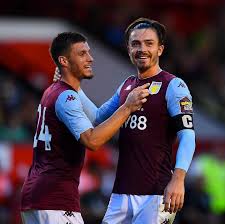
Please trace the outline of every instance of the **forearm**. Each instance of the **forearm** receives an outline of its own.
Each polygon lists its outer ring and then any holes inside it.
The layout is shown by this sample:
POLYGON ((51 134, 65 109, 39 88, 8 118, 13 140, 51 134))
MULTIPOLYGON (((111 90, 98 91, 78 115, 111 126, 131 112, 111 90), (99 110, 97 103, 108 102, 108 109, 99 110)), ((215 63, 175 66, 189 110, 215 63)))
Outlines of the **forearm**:
POLYGON ((182 169, 178 168, 175 168, 174 173, 173 171, 172 179, 176 181, 184 181, 186 175, 186 171, 182 169))
POLYGON ((81 134, 80 140, 82 144, 86 145, 89 149, 95 150, 102 145, 108 141, 119 129, 127 119, 131 113, 141 108, 143 103, 147 102, 147 96, 149 96, 149 92, 147 88, 148 86, 149 88, 149 83, 143 85, 136 88, 130 92, 124 104, 117 109, 112 116, 98 126, 93 129, 89 129, 87 133, 87 131, 81 134))
POLYGON ((81 101, 83 106, 83 108, 86 114, 91 121, 93 125, 97 125, 101 123, 107 119, 118 109, 119 105, 119 97, 118 93, 114 94, 110 99, 98 108, 85 94, 81 89, 78 92, 81 101))
POLYGON ((177 133, 179 143, 177 152, 175 168, 177 168, 185 170, 187 172, 188 169, 191 163, 195 149, 195 134, 194 130, 185 129, 178 132, 178 135, 177 133))
POLYGON ((81 142, 83 141, 84 144, 89 148, 93 150, 97 150, 100 146, 104 144, 114 135, 127 119, 129 116, 131 112, 129 108, 124 105, 122 105, 111 117, 99 125, 92 129, 88 135, 84 136, 81 133, 81 142))

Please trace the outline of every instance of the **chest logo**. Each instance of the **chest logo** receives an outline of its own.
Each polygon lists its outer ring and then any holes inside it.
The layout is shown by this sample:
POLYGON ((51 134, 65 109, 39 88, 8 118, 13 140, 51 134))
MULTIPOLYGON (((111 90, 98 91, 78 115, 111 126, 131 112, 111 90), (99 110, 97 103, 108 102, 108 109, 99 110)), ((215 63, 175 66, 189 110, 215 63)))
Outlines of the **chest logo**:
POLYGON ((158 93, 162 85, 162 82, 157 82, 153 81, 150 86, 149 89, 149 93, 152 95, 154 95, 158 93))

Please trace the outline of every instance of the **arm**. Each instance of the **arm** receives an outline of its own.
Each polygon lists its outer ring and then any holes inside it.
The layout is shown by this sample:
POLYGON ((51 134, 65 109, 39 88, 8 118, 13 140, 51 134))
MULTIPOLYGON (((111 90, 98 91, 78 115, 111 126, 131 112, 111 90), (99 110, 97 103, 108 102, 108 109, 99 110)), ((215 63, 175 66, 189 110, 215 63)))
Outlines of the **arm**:
MULTIPOLYGON (((96 106, 85 94, 82 89, 79 89, 78 93, 80 101, 81 101, 83 109, 88 118, 91 121, 92 125, 95 121, 98 108, 96 106)), ((55 82, 61 79, 61 75, 59 70, 57 66, 55 69, 54 77, 53 78, 53 82, 55 82)))
POLYGON ((98 108, 85 94, 81 88, 78 92, 83 109, 85 113, 89 119, 92 123, 93 124, 94 124, 96 119, 98 108))
MULTIPOLYGON (((86 96, 82 89, 79 90, 78 93, 85 113, 92 123, 92 124, 96 125, 101 123, 110 117, 119 107, 119 93, 124 82, 123 82, 117 90, 115 94, 106 102, 99 108, 86 96)), ((55 82, 61 79, 61 75, 59 71, 58 67, 56 67, 53 79, 53 82, 55 82)))
POLYGON ((88 98, 82 90, 79 90, 78 93, 85 112, 92 123, 96 125, 101 123, 110 117, 119 107, 119 98, 120 100, 119 94, 123 83, 122 83, 113 96, 99 108, 97 108, 95 104, 88 98))
POLYGON ((131 91, 123 105, 119 107, 113 115, 105 121, 93 129, 87 131, 82 134, 81 135, 80 141, 85 145, 89 144, 89 146, 92 150, 96 150, 113 136, 127 119, 131 113, 141 108, 142 104, 146 102, 147 100, 146 98, 149 94, 148 89, 146 89, 149 85, 150 84, 146 84, 144 85, 136 88, 132 91, 131 91))
POLYGON ((166 92, 167 107, 173 123, 175 127, 177 132, 178 142, 178 147, 176 159, 175 169, 171 179, 164 191, 164 195, 165 211, 176 212, 183 207, 184 197, 184 181, 187 171, 189 167, 194 153, 195 147, 195 133, 193 127, 193 123, 192 98, 188 89, 185 83, 180 78, 176 78, 171 81, 166 92))
POLYGON ((60 121, 62 121, 67 127, 75 137, 78 140, 87 147, 92 150, 96 150, 105 143, 117 132, 120 127, 126 120, 132 112, 137 110, 141 108, 142 104, 148 100, 146 98, 149 94, 146 88, 150 85, 146 84, 133 90, 129 95, 125 103, 107 120, 98 126, 94 128, 84 112, 78 95, 75 91, 68 90, 64 92, 59 97, 56 103, 56 113, 60 121), (73 95, 74 100, 66 101, 68 95, 73 95))

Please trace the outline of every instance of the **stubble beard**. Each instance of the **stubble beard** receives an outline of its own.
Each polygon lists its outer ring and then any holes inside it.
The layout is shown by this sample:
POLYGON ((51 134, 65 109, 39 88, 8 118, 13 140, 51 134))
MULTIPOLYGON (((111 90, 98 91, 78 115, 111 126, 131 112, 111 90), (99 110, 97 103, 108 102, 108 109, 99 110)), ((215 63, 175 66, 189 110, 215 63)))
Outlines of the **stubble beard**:
POLYGON ((136 66, 139 72, 142 73, 146 72, 148 70, 156 65, 158 60, 157 60, 156 56, 155 58, 150 58, 150 60, 148 64, 146 65, 142 65, 144 66, 136 64, 136 66))
POLYGON ((84 76, 83 79, 85 79, 89 80, 93 78, 94 77, 93 73, 91 76, 84 76))

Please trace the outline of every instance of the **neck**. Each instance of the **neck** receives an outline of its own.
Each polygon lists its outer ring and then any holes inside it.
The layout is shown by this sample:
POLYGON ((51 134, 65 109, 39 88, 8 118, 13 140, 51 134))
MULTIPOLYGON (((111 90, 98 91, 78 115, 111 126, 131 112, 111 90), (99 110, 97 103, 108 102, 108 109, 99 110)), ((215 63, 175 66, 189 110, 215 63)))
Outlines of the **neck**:
POLYGON ((160 65, 155 65, 157 66, 152 67, 147 70, 143 72, 139 72, 138 74, 138 78, 140 79, 144 79, 152 77, 159 74, 162 70, 159 66, 160 65))
POLYGON ((80 82, 82 82, 73 75, 73 74, 66 72, 62 72, 62 76, 61 81, 62 81, 70 85, 71 86, 77 91, 80 89, 80 82))

